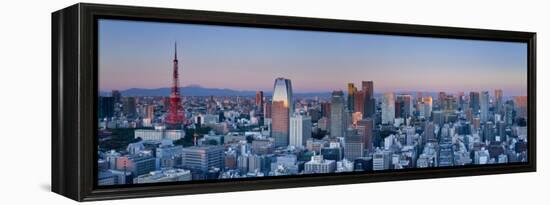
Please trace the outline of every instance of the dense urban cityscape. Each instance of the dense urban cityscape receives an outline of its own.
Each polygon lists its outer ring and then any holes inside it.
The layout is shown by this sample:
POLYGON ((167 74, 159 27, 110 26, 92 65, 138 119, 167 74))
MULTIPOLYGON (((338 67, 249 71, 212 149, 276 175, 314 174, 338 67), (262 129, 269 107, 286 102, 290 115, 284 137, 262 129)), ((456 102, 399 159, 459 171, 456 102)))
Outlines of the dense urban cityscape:
POLYGON ((165 84, 172 87, 169 96, 126 96, 122 90, 113 90, 108 94, 100 94, 98 101, 98 186, 113 185, 259 177, 350 172, 372 172, 388 170, 527 162, 527 96, 508 96, 503 89, 456 92, 376 92, 376 82, 366 79, 357 85, 351 82, 342 82, 342 90, 327 90, 328 95, 311 96, 299 95, 293 92, 291 75, 284 78, 273 76, 273 90, 258 90, 255 95, 239 96, 191 96, 181 93, 177 51, 173 53, 172 81, 165 84))

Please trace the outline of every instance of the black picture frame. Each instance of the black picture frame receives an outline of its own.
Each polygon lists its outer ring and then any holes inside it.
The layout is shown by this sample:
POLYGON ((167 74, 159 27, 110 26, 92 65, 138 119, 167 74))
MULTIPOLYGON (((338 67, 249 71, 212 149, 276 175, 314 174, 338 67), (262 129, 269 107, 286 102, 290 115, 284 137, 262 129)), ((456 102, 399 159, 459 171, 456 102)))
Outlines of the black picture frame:
POLYGON ((449 177, 526 172, 536 172, 536 33, 480 29, 356 21, 282 16, 157 8, 80 3, 52 13, 52 166, 52 191, 77 201, 84 201, 206 193, 329 185, 449 177), (292 177, 262 178, 258 180, 221 181, 198 183, 175 183, 141 186, 119 186, 104 188, 99 188, 96 183, 96 134, 97 72, 97 22, 98 18, 106 18, 221 25, 272 28, 359 33, 452 38, 518 42, 525 42, 528 46, 528 114, 529 118, 528 129, 528 162, 515 164, 498 164, 487 166, 471 166, 430 169, 415 169, 397 172, 355 173, 320 175, 304 175, 292 177))

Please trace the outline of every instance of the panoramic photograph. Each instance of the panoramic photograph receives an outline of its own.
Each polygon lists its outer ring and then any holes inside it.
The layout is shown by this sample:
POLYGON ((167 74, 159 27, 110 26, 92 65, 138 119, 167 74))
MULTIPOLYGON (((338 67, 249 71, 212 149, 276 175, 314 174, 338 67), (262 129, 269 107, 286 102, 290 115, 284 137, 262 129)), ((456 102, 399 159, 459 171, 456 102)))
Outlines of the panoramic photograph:
POLYGON ((298 30, 99 19, 98 28, 97 163, 97 186, 103 186, 215 180, 239 180, 251 178, 356 172, 405 171, 415 169, 430 169, 524 163, 528 162, 527 43, 511 42, 298 30))

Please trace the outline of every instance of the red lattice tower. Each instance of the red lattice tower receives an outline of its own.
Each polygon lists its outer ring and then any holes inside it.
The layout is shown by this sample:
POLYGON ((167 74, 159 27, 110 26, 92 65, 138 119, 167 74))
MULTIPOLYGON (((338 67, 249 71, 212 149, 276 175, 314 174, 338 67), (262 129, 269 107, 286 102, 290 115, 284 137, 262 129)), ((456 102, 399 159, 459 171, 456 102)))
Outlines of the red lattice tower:
POLYGON ((168 114, 166 118, 166 123, 169 128, 177 129, 182 127, 185 121, 184 110, 182 105, 181 100, 179 89, 179 80, 178 69, 177 50, 177 46, 175 43, 175 51, 173 63, 173 82, 171 90, 170 98, 170 102, 168 114))

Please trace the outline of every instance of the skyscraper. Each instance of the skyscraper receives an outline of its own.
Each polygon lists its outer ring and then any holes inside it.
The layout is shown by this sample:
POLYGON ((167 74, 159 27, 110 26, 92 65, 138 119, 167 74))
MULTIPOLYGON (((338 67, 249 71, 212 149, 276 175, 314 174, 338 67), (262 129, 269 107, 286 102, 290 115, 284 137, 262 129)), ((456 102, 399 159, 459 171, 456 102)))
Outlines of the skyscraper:
POLYGON ((471 107, 474 115, 478 113, 480 108, 480 96, 479 92, 470 92, 470 100, 469 98, 470 109, 471 107))
POLYGON ((357 124, 358 134, 363 137, 363 141, 365 145, 364 147, 369 151, 373 151, 373 136, 374 126, 374 122, 372 118, 365 118, 367 119, 359 120, 357 124))
POLYGON ((394 94, 390 92, 386 92, 388 93, 384 93, 384 95, 382 99, 382 123, 385 124, 392 124, 394 120, 395 116, 395 107, 394 94))
POLYGON ((265 113, 264 106, 264 95, 263 91, 257 91, 256 94, 255 99, 256 113, 255 111, 256 116, 258 119, 258 124, 261 126, 265 125, 264 124, 264 111, 265 113))
POLYGON ((506 125, 505 121, 501 120, 496 122, 496 135, 500 138, 496 139, 494 140, 496 141, 501 142, 505 140, 507 136, 506 131, 506 125))
POLYGON ((124 100, 123 106, 123 110, 126 116, 131 117, 136 117, 137 115, 136 105, 136 101, 135 97, 126 97, 124 100))
POLYGON ((263 97, 264 99, 264 95, 263 91, 256 91, 255 102, 256 107, 257 105, 258 110, 263 112, 263 108, 264 102, 263 97))
POLYGON ((269 102, 265 102, 263 106, 263 114, 265 118, 271 118, 271 112, 272 114, 271 109, 272 109, 271 102, 271 101, 267 101, 269 102))
POLYGON ((374 90, 373 81, 363 81, 362 84, 362 89, 365 93, 364 100, 365 98, 364 105, 364 111, 363 118, 371 117, 374 115, 375 111, 375 107, 374 90))
POLYGON ((363 138, 364 137, 359 134, 357 129, 349 128, 346 131, 345 141, 344 146, 344 157, 349 160, 352 161, 363 156, 365 145, 364 140, 363 142, 363 138))
POLYGON ((311 139, 312 129, 312 122, 311 117, 298 114, 294 114, 290 119, 290 142, 289 144, 297 147, 301 146, 305 147, 306 143, 306 142, 310 137, 311 139))
POLYGON ((110 118, 114 116, 115 97, 99 97, 99 113, 98 113, 100 118, 110 118))
POLYGON ((494 124, 493 123, 489 121, 488 123, 487 121, 483 127, 483 131, 482 135, 483 137, 483 141, 487 141, 492 142, 496 141, 495 138, 494 124))
POLYGON ((394 107, 395 109, 395 117, 398 118, 405 118, 404 115, 405 115, 404 112, 404 102, 399 100, 396 98, 394 107))
POLYGON ((355 87, 353 83, 348 83, 348 93, 347 106, 349 111, 355 111, 355 93, 357 92, 357 88, 355 87))
POLYGON ((500 89, 496 89, 495 92, 495 101, 494 106, 495 104, 495 110, 497 113, 501 113, 503 106, 503 91, 500 89))
POLYGON ((464 110, 465 110, 464 104, 465 100, 464 92, 458 92, 457 95, 457 104, 459 109, 464 110))
POLYGON ((122 96, 120 91, 118 90, 112 90, 112 97, 114 98, 114 102, 117 103, 121 103, 121 100, 122 96))
POLYGON ((146 118, 153 120, 155 115, 155 106, 153 105, 148 105, 146 111, 146 118))
POLYGON ((480 100, 480 107, 481 111, 480 114, 480 118, 481 122, 485 122, 488 120, 489 110, 489 95, 488 91, 484 91, 481 93, 480 100))
POLYGON ((290 79, 281 78, 277 78, 274 84, 274 88, 272 100, 272 107, 271 111, 272 123, 271 137, 273 137, 275 141, 275 146, 288 146, 289 142, 289 123, 291 114, 294 110, 292 98, 292 88, 290 79))
POLYGON ((322 102, 321 105, 321 110, 322 116, 328 119, 330 118, 331 109, 331 105, 330 102, 322 102))
POLYGON ((355 92, 354 97, 354 111, 356 112, 360 112, 362 116, 365 116, 366 114, 364 108, 365 110, 365 92, 364 90, 360 90, 360 91, 355 92))
POLYGON ((344 95, 343 91, 332 91, 331 104, 330 126, 330 135, 333 137, 343 137, 346 126, 345 125, 345 121, 344 116, 345 118, 344 107, 344 95))
POLYGON ((473 122, 473 117, 474 119, 473 112, 472 108, 469 107, 465 109, 466 120, 471 123, 473 122))
POLYGON ((505 123, 509 125, 513 124, 514 120, 516 116, 516 112, 515 105, 514 101, 510 100, 504 103, 504 117, 505 123))
POLYGON ((412 116, 413 112, 412 96, 407 94, 400 94, 396 96, 396 117, 405 118, 412 116))
POLYGON ((431 116, 433 100, 432 97, 428 96, 429 97, 425 97, 419 98, 419 101, 417 105, 418 112, 418 116, 425 117, 423 118, 429 119, 431 116))
POLYGON ((527 118, 527 114, 528 100, 527 96, 515 96, 513 99, 516 109, 516 116, 518 117, 527 118))
POLYGON ((432 142, 437 142, 437 140, 435 134, 435 126, 433 122, 427 122, 424 129, 424 133, 425 141, 421 143, 432 142))
POLYGON ((442 126, 445 122, 444 115, 443 111, 439 110, 437 110, 432 112, 433 117, 432 121, 436 124, 440 126, 442 126))
POLYGON ((438 94, 438 98, 437 100, 439 101, 437 101, 439 109, 442 110, 443 110, 446 97, 447 97, 447 94, 444 92, 439 92, 438 94))
POLYGON ((442 110, 448 113, 450 112, 454 112, 455 108, 455 104, 456 102, 455 98, 451 95, 446 95, 443 102, 442 110))

